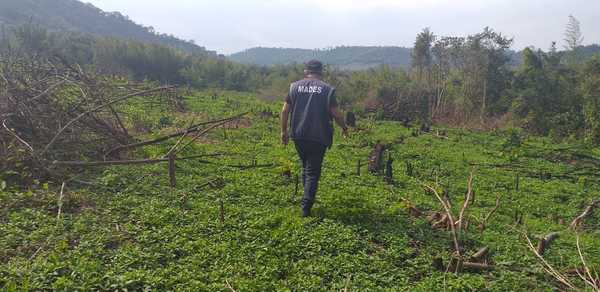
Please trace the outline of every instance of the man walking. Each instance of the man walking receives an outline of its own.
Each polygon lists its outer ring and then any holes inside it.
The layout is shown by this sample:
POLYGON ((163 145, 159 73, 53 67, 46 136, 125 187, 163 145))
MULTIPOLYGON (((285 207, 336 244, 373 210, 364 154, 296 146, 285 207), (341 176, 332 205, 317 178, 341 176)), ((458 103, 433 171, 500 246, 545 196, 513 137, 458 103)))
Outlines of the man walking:
POLYGON ((305 78, 291 84, 289 92, 285 100, 281 115, 281 141, 283 145, 287 145, 290 137, 293 140, 302 164, 302 177, 304 188, 304 193, 301 203, 303 217, 310 216, 310 211, 314 203, 320 177, 322 164, 326 149, 332 145, 333 135, 332 118, 342 128, 344 137, 347 133, 347 128, 341 113, 339 112, 335 95, 335 88, 322 81, 322 73, 323 67, 322 63, 316 60, 311 60, 305 64, 304 74, 305 78), (288 120, 291 116, 288 129, 288 120))

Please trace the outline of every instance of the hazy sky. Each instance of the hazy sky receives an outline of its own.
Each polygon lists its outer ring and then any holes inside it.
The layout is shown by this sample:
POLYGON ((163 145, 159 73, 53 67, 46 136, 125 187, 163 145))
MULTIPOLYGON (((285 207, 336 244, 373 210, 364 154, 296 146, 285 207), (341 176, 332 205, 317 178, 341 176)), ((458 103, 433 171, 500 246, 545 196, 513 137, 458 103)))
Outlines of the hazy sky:
POLYGON ((173 34, 184 39, 193 39, 198 44, 221 53, 228 54, 257 46, 272 47, 323 48, 341 45, 386 45, 411 46, 417 33, 424 27, 429 27, 437 35, 464 35, 478 32, 487 26, 515 39, 513 48, 518 49, 531 45, 545 49, 555 40, 562 48, 564 28, 570 13, 580 21, 586 44, 600 43, 600 0, 367 0, 357 1, 335 0, 178 0, 84 0, 106 11, 119 11, 138 23, 153 27, 159 32, 173 34))

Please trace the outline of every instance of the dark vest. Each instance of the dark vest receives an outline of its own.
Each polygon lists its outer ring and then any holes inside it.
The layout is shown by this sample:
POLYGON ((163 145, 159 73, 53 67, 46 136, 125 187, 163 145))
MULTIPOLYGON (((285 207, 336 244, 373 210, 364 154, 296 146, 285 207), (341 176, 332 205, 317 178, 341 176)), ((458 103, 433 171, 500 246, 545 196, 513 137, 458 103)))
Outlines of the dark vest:
POLYGON ((321 80, 315 79, 307 78, 291 84, 289 95, 291 102, 291 110, 290 137, 295 140, 302 140, 318 142, 328 147, 332 146, 333 130, 332 120, 329 110, 331 104, 331 100, 336 89, 321 80))

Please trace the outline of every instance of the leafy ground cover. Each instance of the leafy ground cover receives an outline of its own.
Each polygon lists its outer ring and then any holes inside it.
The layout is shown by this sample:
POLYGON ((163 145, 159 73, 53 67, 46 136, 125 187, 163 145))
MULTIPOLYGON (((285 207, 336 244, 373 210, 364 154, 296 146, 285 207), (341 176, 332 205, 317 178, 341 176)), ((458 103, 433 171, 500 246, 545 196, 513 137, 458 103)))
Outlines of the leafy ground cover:
MULTIPOLYGON (((564 287, 545 272, 526 244, 523 231, 535 238, 553 231, 562 231, 543 257, 562 272, 582 266, 576 246, 576 233, 567 230, 568 225, 599 193, 598 158, 600 150, 572 144, 557 144, 546 138, 528 137, 516 131, 486 133, 455 129, 435 129, 430 133, 413 135, 414 130, 397 123, 363 118, 349 139, 336 138, 335 144, 327 154, 314 218, 299 218, 300 191, 295 195, 295 177, 300 172, 293 146, 283 147, 279 144, 277 114, 280 104, 259 101, 250 94, 228 93, 215 99, 211 94, 199 92, 187 97, 188 114, 172 114, 159 107, 140 110, 139 106, 122 107, 123 111, 136 112, 147 124, 162 125, 154 132, 167 133, 199 119, 215 118, 251 111, 247 118, 235 126, 218 129, 185 151, 182 155, 215 154, 221 155, 177 162, 177 188, 169 188, 166 164, 109 167, 82 174, 93 185, 67 184, 63 198, 59 200, 60 184, 39 184, 26 191, 3 185, 0 194, 0 286, 6 290, 145 290, 173 290, 218 291, 343 290, 551 290, 564 287), (406 210, 412 205, 423 211, 441 211, 440 205, 432 194, 424 191, 424 184, 446 191, 457 211, 467 189, 467 179, 473 171, 475 200, 468 213, 470 224, 464 238, 465 253, 469 254, 484 246, 490 247, 492 272, 447 274, 432 267, 433 260, 440 257, 447 262, 452 254, 452 237, 449 231, 433 229, 424 216, 414 217, 406 210), (368 174, 364 165, 373 146, 379 142, 391 145, 387 155, 393 158, 394 180, 390 185, 380 176, 368 174), (481 232, 476 224, 494 208, 498 195, 501 205, 481 232), (355 173, 359 159, 363 166, 360 176, 355 173), (447 133, 447 139, 438 137, 437 130, 447 133), (519 214, 523 217, 522 224, 514 223, 519 214)), ((600 226, 596 217, 588 217, 580 230, 581 246, 589 267, 600 269, 600 226)), ((177 141, 158 146, 148 146, 136 153, 135 157, 160 157, 177 141)), ((581 287, 582 283, 575 275, 571 280, 581 287)))

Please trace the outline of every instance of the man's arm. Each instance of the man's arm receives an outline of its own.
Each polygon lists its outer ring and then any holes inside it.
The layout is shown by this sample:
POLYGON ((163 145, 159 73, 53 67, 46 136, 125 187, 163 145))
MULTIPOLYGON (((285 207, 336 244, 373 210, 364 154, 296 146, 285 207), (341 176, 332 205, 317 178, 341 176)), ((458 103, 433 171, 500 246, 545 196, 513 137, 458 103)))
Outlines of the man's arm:
POLYGON ((342 130, 343 132, 342 131, 343 136, 346 136, 347 134, 347 126, 346 126, 344 118, 342 114, 339 110, 337 106, 338 105, 334 105, 330 107, 330 113, 333 118, 338 125, 342 130))
POLYGON ((288 122, 290 110, 290 104, 287 102, 285 102, 281 112, 280 118, 281 124, 281 141, 283 145, 287 145, 289 141, 288 128, 288 122))

